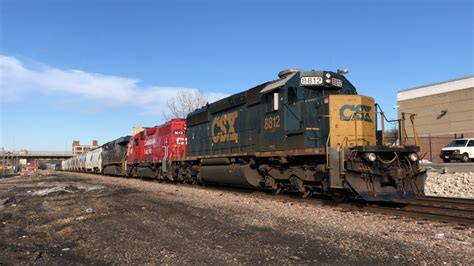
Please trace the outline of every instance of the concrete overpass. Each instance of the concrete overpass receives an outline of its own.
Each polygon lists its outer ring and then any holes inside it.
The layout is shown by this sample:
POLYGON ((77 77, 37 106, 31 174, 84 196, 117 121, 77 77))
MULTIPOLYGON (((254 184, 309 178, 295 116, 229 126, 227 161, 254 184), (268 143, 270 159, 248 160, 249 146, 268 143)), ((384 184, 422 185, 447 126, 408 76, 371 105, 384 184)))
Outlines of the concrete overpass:
POLYGON ((0 150, 0 174, 13 171, 15 172, 21 169, 25 169, 29 167, 31 163, 37 167, 41 163, 53 164, 56 165, 61 164, 62 160, 70 158, 74 156, 71 152, 51 151, 27 151, 29 150, 10 151, 0 150))
POLYGON ((1 151, 0 154, 0 158, 19 159, 34 159, 55 160, 62 160, 70 158, 74 156, 73 154, 69 152, 55 151, 33 151, 22 150, 18 151, 1 151))

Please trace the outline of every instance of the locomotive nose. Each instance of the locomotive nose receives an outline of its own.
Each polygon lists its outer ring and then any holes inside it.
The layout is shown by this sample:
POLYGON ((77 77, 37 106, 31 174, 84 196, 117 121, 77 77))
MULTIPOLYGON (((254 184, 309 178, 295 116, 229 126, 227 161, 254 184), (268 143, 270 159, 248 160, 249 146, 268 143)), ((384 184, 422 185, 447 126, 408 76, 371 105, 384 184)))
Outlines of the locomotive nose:
POLYGON ((400 168, 392 168, 388 173, 388 174, 390 178, 389 180, 394 180, 396 184, 398 184, 402 182, 406 177, 406 174, 404 170, 400 168))
POLYGON ((400 152, 380 153, 374 152, 377 159, 372 162, 363 159, 363 155, 350 158, 351 162, 350 167, 346 174, 346 181, 364 200, 371 201, 376 201, 385 200, 395 202, 406 202, 424 196, 424 184, 427 176, 426 170, 421 168, 418 161, 413 161, 410 157, 410 152, 400 152))

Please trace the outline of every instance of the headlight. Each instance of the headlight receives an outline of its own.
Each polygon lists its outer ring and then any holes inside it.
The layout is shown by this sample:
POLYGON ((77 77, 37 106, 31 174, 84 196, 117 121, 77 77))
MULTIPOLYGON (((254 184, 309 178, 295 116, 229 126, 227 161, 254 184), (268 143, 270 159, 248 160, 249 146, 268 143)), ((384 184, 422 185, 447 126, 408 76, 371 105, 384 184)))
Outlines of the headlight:
POLYGON ((325 74, 326 78, 329 78, 327 79, 331 78, 331 74, 330 73, 327 73, 325 74))
POLYGON ((415 153, 411 153, 413 154, 409 154, 408 157, 411 161, 415 162, 419 160, 419 158, 417 154, 415 153))
POLYGON ((326 81, 325 79, 326 83, 331 83, 331 79, 326 79, 326 81))
POLYGON ((365 160, 369 161, 370 162, 374 162, 376 159, 376 155, 373 153, 365 153, 363 156, 365 160))

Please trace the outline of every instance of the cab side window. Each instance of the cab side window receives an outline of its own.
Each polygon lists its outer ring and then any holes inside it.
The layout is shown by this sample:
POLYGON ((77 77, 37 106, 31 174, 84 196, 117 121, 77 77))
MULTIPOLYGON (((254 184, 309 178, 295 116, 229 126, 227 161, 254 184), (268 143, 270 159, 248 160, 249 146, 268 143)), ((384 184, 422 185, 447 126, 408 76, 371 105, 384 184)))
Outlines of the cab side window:
POLYGON ((266 102, 265 100, 266 108, 266 113, 274 111, 273 110, 273 101, 272 94, 267 94, 266 97, 266 102))
POLYGON ((470 140, 467 145, 467 147, 474 147, 474 140, 470 140))
POLYGON ((287 97, 287 103, 290 104, 294 104, 297 100, 297 91, 295 87, 290 87, 288 88, 287 97))
POLYGON ((278 100, 279 101, 278 96, 278 92, 274 92, 276 93, 270 93, 266 95, 266 103, 265 101, 266 107, 266 113, 277 111, 279 108, 278 100))

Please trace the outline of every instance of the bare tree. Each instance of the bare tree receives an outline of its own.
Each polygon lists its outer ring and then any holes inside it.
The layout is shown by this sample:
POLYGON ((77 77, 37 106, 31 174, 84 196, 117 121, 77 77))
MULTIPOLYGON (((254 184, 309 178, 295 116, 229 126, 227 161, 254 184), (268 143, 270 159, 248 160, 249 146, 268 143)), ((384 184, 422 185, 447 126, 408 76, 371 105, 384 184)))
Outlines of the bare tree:
POLYGON ((169 120, 175 118, 186 118, 187 114, 191 113, 194 110, 203 106, 207 103, 207 96, 203 94, 200 90, 194 89, 186 89, 178 91, 176 95, 171 98, 167 101, 167 110, 164 114, 164 119, 169 120))

